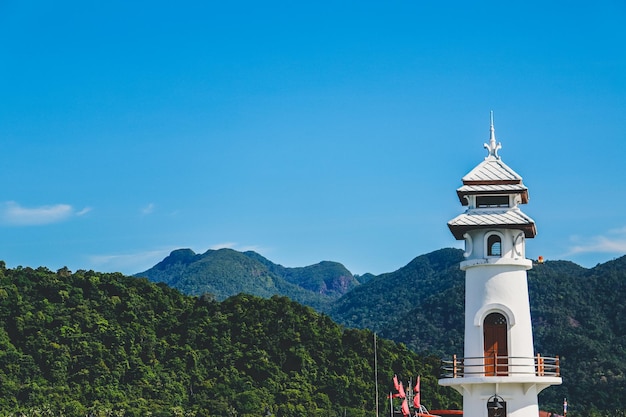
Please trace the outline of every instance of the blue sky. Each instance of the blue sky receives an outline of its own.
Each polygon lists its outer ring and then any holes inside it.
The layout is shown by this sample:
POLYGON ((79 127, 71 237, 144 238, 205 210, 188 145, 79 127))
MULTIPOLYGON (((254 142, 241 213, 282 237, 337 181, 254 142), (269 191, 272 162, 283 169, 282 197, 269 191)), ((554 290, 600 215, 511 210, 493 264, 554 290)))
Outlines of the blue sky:
POLYGON ((8 265, 137 273, 151 267, 175 248, 190 248, 199 253, 221 247, 255 251, 284 266, 306 266, 326 259, 341 262, 354 273, 383 273, 399 269, 416 256, 445 247, 459 247, 445 224, 463 211, 455 192, 464 176, 487 155, 482 146, 489 138, 489 112, 493 110, 502 160, 521 175, 530 192, 530 203, 522 209, 537 222, 538 236, 527 242, 527 256, 570 260, 588 267, 626 254, 626 24, 626 4, 622 1, 433 2, 405 1, 276 2, 152 1, 58 1, 0 0, 0 182, 0 256, 8 265))

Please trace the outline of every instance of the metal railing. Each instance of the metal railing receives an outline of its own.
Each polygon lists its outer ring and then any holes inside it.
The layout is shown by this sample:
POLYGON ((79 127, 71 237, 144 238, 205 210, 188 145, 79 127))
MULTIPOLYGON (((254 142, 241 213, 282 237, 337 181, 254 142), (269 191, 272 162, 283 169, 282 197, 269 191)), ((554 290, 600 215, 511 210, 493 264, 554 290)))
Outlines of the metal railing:
POLYGON ((441 378, 458 378, 478 376, 509 376, 528 375, 552 377, 560 377, 560 364, 559 357, 544 357, 538 354, 534 357, 491 356, 483 357, 457 357, 455 354, 451 360, 442 360, 441 372, 441 378))

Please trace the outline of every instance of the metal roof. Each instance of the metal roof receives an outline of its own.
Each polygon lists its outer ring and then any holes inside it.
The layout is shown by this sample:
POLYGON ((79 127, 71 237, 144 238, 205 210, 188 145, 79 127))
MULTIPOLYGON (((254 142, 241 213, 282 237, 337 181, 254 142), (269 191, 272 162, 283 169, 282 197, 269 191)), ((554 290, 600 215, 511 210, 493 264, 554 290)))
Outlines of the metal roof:
POLYGON ((462 240, 464 233, 470 230, 495 227, 500 228, 517 229, 522 230, 527 238, 533 238, 536 234, 536 227, 533 219, 532 219, 517 208, 489 208, 485 209, 471 209, 449 221, 447 225, 457 240, 462 240))
POLYGON ((522 177, 509 167, 500 159, 490 155, 482 162, 462 178, 463 183, 467 185, 472 183, 489 184, 506 182, 511 184, 522 183, 522 177))
POLYGON ((474 194, 478 193, 483 194, 492 194, 515 193, 519 193, 527 190, 527 187, 522 184, 483 184, 473 185, 464 185, 456 191, 462 193, 474 194))
POLYGON ((457 240, 462 240, 464 234, 468 231, 477 229, 494 228, 514 229, 523 231, 526 237, 534 237, 536 233, 536 227, 534 221, 520 210, 516 204, 520 203, 524 204, 528 202, 528 188, 523 185, 521 176, 503 162, 498 154, 501 144, 495 141, 495 131, 492 118, 491 122, 489 144, 483 144, 488 151, 488 155, 485 159, 462 178, 463 186, 457 189, 457 194, 463 206, 470 204, 475 205, 481 196, 507 195, 511 197, 520 197, 509 200, 513 207, 475 207, 470 209, 448 222, 448 226, 457 240), (465 198, 468 196, 477 196, 476 199, 465 198))

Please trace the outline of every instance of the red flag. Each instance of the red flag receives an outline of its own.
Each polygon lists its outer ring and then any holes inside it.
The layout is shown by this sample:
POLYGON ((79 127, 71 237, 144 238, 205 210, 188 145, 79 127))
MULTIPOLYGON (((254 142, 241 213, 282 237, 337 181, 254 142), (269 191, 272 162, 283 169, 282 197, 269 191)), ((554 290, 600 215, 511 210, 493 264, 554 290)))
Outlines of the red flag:
POLYGON ((399 384, 398 390, 399 392, 399 398, 406 398, 406 394, 402 383, 401 381, 399 384))
POLYGON ((394 375, 393 380, 394 386, 397 391, 399 391, 399 385, 397 375, 394 375))
POLYGON ((415 408, 419 410, 421 405, 420 385, 420 377, 418 374, 417 382, 414 388, 414 393, 415 393, 413 401, 414 405, 414 409, 415 408))
POLYGON ((405 398, 402 403, 402 414, 405 416, 409 416, 410 413, 408 403, 406 399, 407 398, 405 398))

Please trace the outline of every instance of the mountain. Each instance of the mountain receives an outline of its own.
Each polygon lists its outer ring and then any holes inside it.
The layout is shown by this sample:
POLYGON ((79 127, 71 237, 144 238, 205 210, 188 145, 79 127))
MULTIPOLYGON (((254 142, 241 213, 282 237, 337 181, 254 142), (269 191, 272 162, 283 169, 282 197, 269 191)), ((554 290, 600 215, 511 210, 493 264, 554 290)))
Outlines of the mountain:
MULTIPOLYGON (((330 318, 285 297, 276 296, 266 299, 240 293, 219 303, 210 296, 190 297, 165 285, 123 275, 61 269, 55 273, 42 267, 8 269, 0 262, 0 415, 5 416, 184 416, 283 416, 374 417, 375 401, 374 343, 371 331, 347 329, 333 322, 330 318)), ((452 389, 437 386, 438 358, 420 356, 401 345, 378 337, 378 383, 381 387, 379 402, 384 408, 394 372, 405 381, 421 373, 423 399, 432 408, 460 407, 460 398, 452 389)), ((193 257, 189 252, 176 253, 178 260, 193 257)))
MULTIPOLYGON (((566 397, 570 402, 570 411, 589 413, 597 409, 613 413, 626 408, 626 329, 626 256, 588 269, 567 261, 550 261, 535 264, 528 272, 528 281, 535 350, 545 356, 560 356, 563 385, 549 388, 540 394, 540 404, 557 411, 566 397)), ((299 298, 301 302, 329 315, 334 321, 347 327, 365 329, 378 332, 382 337, 404 344, 414 352, 441 357, 463 354, 464 320, 464 273, 458 267, 463 258, 462 250, 449 248, 418 256, 405 266, 396 271, 375 276, 367 274, 366 278, 352 277, 357 281, 340 298, 328 296, 322 304, 318 298, 299 298)), ((289 268, 291 275, 258 254, 250 253, 245 255, 260 262, 273 277, 279 277, 309 294, 329 286, 324 279, 307 279, 307 272, 317 268, 289 268)), ((341 270, 338 276, 352 276, 341 270)), ((319 271, 325 270, 324 265, 318 264, 319 271)), ((226 276, 237 277, 225 271, 226 276)))
POLYGON ((301 303, 315 308, 320 311, 326 311, 333 300, 341 296, 360 284, 342 264, 326 261, 306 267, 290 268, 275 264, 255 252, 249 251, 243 253, 229 249, 209 250, 202 254, 197 254, 189 249, 180 249, 174 251, 162 261, 146 271, 136 274, 137 277, 145 277, 154 282, 162 282, 189 295, 199 295, 210 292, 218 300, 223 300, 230 296, 242 293, 246 293, 266 298, 276 295, 283 295, 301 303))
POLYGON ((349 327, 366 328, 379 332, 395 333, 398 325, 403 328, 407 325, 398 324, 398 317, 404 317, 406 313, 421 306, 428 299, 433 296, 438 296, 444 291, 457 285, 464 285, 464 274, 459 268, 459 262, 463 259, 461 250, 453 249, 443 249, 426 255, 418 256, 407 265, 394 272, 375 276, 365 283, 347 293, 335 302, 329 311, 329 315, 336 321, 349 327))
POLYGON ((337 298, 348 292, 359 284, 355 277, 340 263, 328 261, 323 261, 317 264, 305 267, 287 268, 273 263, 257 253, 252 251, 246 251, 245 255, 262 263, 272 272, 289 282, 312 292, 333 298, 337 298))
MULTIPOLYGON (((558 410, 564 398, 568 398, 575 411, 606 410, 626 410, 626 363, 623 359, 626 349, 626 256, 588 269, 567 261, 550 261, 540 264, 536 262, 528 273, 528 281, 535 350, 545 356, 560 356, 563 385, 548 388, 540 394, 540 404, 547 408, 558 410)), ((330 311, 331 317, 339 323, 355 327, 374 329, 383 337, 405 344, 413 351, 445 357, 463 354, 464 318, 464 273, 457 268, 463 252, 455 249, 443 249, 416 258, 406 266, 394 272, 378 276, 337 300, 330 311)))

